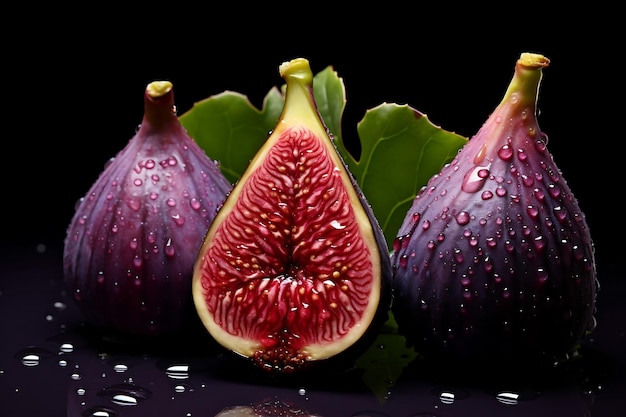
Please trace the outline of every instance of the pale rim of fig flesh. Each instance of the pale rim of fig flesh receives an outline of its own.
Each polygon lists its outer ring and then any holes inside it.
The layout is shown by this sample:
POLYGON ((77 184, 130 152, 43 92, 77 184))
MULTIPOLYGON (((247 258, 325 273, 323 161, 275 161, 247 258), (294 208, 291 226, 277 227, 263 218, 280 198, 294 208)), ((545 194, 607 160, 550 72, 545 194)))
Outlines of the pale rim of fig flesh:
MULTIPOLYGON (((368 248, 365 264, 369 267, 362 274, 370 288, 361 289, 349 283, 340 288, 341 279, 346 271, 336 271, 322 278, 316 277, 306 284, 311 288, 323 288, 328 285, 342 297, 341 291, 363 291, 366 300, 358 312, 342 319, 332 318, 332 340, 318 343, 308 343, 290 353, 301 355, 305 361, 327 359, 345 350, 360 339, 374 320, 381 297, 382 274, 381 257, 389 255, 380 253, 373 227, 349 172, 333 145, 332 140, 316 109, 312 91, 313 77, 307 59, 298 58, 282 64, 279 68, 281 76, 285 79, 287 86, 284 108, 275 128, 268 137, 266 143, 251 161, 248 167, 220 210, 207 233, 194 268, 193 293, 198 313, 207 330, 221 345, 245 357, 252 357, 266 349, 258 338, 237 335, 225 328, 226 323, 219 323, 207 300, 207 290, 202 283, 216 278, 207 276, 207 266, 214 261, 207 254, 217 242, 223 242, 224 222, 232 212, 230 208, 240 201, 242 189, 251 186, 243 183, 253 181, 276 144, 295 131, 315 137, 317 141, 323 141, 326 155, 331 161, 333 172, 324 172, 329 175, 339 175, 341 179, 334 184, 344 185, 340 192, 346 194, 353 213, 349 215, 356 224, 363 248, 368 248), (339 322, 348 320, 350 325, 339 322)), ((235 290, 263 280, 274 280, 276 276, 259 276, 243 279, 231 294, 224 292, 218 295, 235 302, 235 290)), ((246 331, 254 333, 255 323, 261 317, 249 317, 246 331)), ((321 302, 328 302, 321 309, 340 309, 320 295, 321 302)), ((303 283, 296 283, 297 289, 289 290, 290 294, 305 290, 303 283)), ((293 285, 294 278, 290 277, 279 285, 293 285)), ((293 223, 301 228, 290 236, 295 236, 306 228, 306 224, 300 225, 293 223)), ((277 330, 280 330, 285 317, 277 319, 277 330)), ((219 272, 225 275, 230 273, 228 269, 223 269, 219 272)), ((349 243, 344 249, 348 253, 351 247, 349 243)), ((284 331, 289 332, 289 325, 285 325, 284 331)), ((273 310, 278 311, 278 306, 271 306, 273 310)), ((240 277, 234 277, 231 282, 235 282, 240 277)), ((234 246, 237 242, 227 242, 234 246)), ((294 177, 286 179, 289 183, 294 177)), ((352 308, 346 304, 345 309, 352 308)), ((327 223, 333 223, 331 218, 327 223)))

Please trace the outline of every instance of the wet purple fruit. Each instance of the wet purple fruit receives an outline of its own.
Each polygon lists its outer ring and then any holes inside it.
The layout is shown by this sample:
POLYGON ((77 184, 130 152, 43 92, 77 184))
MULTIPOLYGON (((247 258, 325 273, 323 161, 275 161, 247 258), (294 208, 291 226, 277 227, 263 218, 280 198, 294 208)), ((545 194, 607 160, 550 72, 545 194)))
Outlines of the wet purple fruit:
POLYGON ((517 62, 512 80, 501 102, 474 137, 470 139, 454 160, 433 177, 417 195, 398 233, 392 248, 393 284, 394 299, 392 309, 399 331, 416 350, 426 355, 464 358, 471 357, 492 359, 517 353, 530 357, 558 357, 567 353, 593 328, 597 285, 593 243, 583 212, 547 148, 548 137, 539 129, 536 107, 542 71, 550 61, 540 54, 523 53, 517 62))
POLYGON ((173 85, 167 81, 156 81, 146 86, 144 97, 144 115, 140 127, 125 147, 108 164, 84 197, 80 199, 68 229, 64 249, 64 277, 70 295, 77 303, 88 323, 104 333, 126 336, 160 336, 179 331, 196 317, 191 294, 191 285, 193 265, 204 235, 231 186, 217 166, 193 140, 178 121, 174 104, 173 85))
POLYGON ((194 270, 193 294, 198 313, 207 330, 221 345, 263 369, 273 373, 292 373, 329 360, 339 364, 339 358, 347 358, 370 343, 389 316, 391 267, 386 241, 370 207, 337 150, 317 110, 313 96, 313 77, 307 59, 299 58, 282 64, 279 71, 286 82, 285 105, 276 126, 231 192, 207 233, 194 270))

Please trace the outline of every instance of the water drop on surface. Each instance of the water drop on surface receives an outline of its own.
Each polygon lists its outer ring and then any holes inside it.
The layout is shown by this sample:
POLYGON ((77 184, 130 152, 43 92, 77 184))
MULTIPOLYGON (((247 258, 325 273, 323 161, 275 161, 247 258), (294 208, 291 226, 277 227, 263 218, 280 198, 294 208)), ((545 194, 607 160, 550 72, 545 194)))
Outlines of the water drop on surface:
POLYGON ((175 364, 166 368, 165 372, 168 377, 174 379, 180 380, 181 379, 185 379, 189 378, 189 365, 181 364, 175 364))
POLYGON ((107 407, 98 406, 91 408, 85 410, 81 413, 82 417, 117 417, 118 413, 114 410, 107 407))
POLYGON ((439 397, 441 402, 445 404, 451 404, 454 402, 455 398, 455 397, 454 393, 447 391, 442 391, 439 397))
POLYGON ((516 405, 521 401, 526 401, 534 399, 540 396, 540 393, 530 390, 525 390, 521 391, 517 390, 503 390, 496 393, 496 398, 498 402, 503 404, 512 406, 516 405))
POLYGON ((50 358, 56 356, 51 352, 42 348, 32 346, 27 348, 23 349, 16 353, 15 357, 21 360, 22 364, 29 367, 36 366, 44 359, 50 358))
POLYGON ((128 370, 128 366, 124 364, 115 364, 113 368, 115 372, 120 373, 126 372, 128 370))
POLYGON ((70 343, 63 343, 60 347, 60 351, 64 353, 69 353, 73 352, 74 348, 74 346, 70 343))
POLYGON ((145 400, 150 399, 152 392, 146 389, 132 384, 117 384, 105 388, 98 392, 98 395, 109 400, 114 403, 121 406, 134 406, 145 400))
POLYGON ((67 307, 65 303, 57 301, 57 302, 54 303, 54 308, 58 309, 59 310, 63 310, 67 307))

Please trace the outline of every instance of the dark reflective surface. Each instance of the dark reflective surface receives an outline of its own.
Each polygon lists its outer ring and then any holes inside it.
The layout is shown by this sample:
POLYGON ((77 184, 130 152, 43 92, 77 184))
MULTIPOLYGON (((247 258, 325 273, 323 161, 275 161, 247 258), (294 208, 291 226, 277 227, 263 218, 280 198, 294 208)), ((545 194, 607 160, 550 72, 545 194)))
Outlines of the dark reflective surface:
POLYGON ((75 417, 170 416, 190 417, 271 415, 275 416, 422 417, 477 416, 510 416, 615 417, 624 415, 626 391, 625 331, 626 325, 626 285, 616 265, 598 265, 601 284, 598 302, 598 326, 579 351, 579 355, 555 367, 520 368, 513 363, 498 364, 494 369, 477 368, 471 365, 432 364, 393 349, 383 340, 370 355, 360 359, 361 366, 344 369, 328 369, 283 379, 272 378, 222 351, 203 334, 160 343, 156 346, 133 345, 104 340, 85 326, 74 304, 64 291, 61 273, 61 254, 59 248, 9 248, 2 249, 0 292, 0 327, 3 337, 0 347, 0 416, 70 416, 75 417))

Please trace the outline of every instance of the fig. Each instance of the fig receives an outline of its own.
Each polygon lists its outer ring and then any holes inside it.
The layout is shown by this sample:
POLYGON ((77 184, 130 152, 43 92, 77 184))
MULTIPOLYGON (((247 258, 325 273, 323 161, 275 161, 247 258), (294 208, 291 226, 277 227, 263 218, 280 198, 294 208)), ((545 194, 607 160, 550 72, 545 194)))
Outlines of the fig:
POLYGON ((173 86, 170 81, 155 81, 148 84, 144 93, 144 112, 141 124, 123 149, 110 160, 86 194, 78 202, 64 241, 63 266, 65 285, 89 324, 101 334, 120 339, 170 335, 179 332, 194 320, 201 331, 191 295, 193 265, 204 236, 219 207, 232 187, 217 165, 190 137, 179 122, 176 114, 173 86))
POLYGON ((548 148, 548 135, 539 129, 537 104, 543 71, 551 62, 544 55, 524 52, 516 62, 513 77, 501 101, 478 131, 460 150, 453 160, 432 177, 417 193, 392 244, 393 296, 392 313, 397 323, 399 333, 405 336, 407 344, 422 354, 433 358, 491 360, 524 357, 539 363, 567 358, 574 348, 595 326, 595 301, 598 288, 593 244, 586 218, 548 148))
POLYGON ((296 58, 279 65, 279 72, 286 85, 284 106, 275 127, 253 158, 218 212, 205 237, 194 268, 193 296, 199 317, 209 333, 223 347, 273 375, 288 374, 311 368, 313 364, 343 364, 370 345, 387 318, 391 299, 391 266, 387 244, 373 211, 348 168, 318 111, 313 93, 313 78, 308 59, 296 58))

